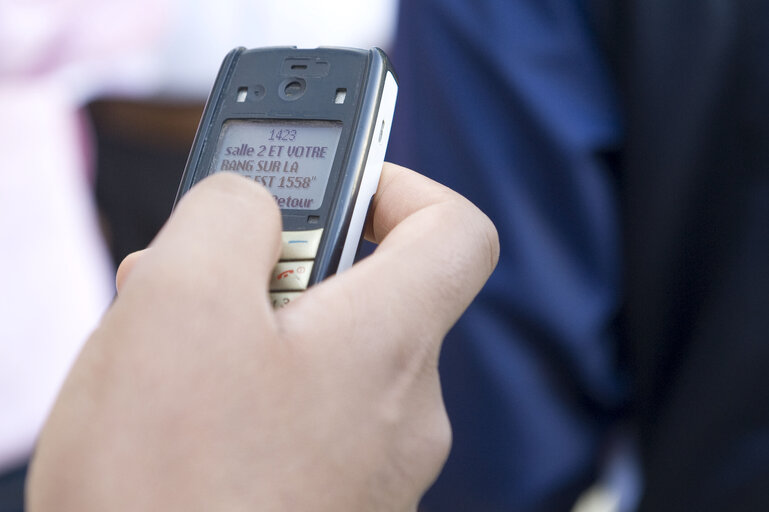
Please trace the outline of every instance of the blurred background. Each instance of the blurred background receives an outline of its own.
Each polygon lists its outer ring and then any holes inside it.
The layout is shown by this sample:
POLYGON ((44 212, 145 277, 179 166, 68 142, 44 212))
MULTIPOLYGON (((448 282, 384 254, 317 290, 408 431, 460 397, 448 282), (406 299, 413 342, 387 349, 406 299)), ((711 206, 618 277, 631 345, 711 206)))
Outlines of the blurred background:
POLYGON ((685 510, 767 510, 769 473, 769 337, 769 144, 769 26, 769 4, 763 2, 604 0, 296 0, 291 3, 241 0, 0 0, 0 463, 0 512, 21 512, 24 477, 38 431, 76 353, 114 297, 114 270, 125 254, 146 247, 168 216, 204 103, 223 56, 235 46, 380 46, 390 54, 401 85, 387 159, 417 170, 461 192, 491 217, 500 233, 501 259, 490 281, 446 339, 440 365, 445 398, 455 442, 444 471, 422 501, 421 511, 611 512, 685 510))

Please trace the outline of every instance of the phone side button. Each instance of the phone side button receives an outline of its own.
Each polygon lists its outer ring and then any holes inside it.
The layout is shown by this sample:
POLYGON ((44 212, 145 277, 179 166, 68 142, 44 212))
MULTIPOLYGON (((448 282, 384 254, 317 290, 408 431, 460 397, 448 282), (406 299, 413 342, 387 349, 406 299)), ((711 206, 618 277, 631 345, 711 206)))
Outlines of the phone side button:
POLYGON ((317 253, 323 229, 300 231, 282 231, 282 250, 280 260, 305 260, 315 258, 317 253))
POLYGON ((307 288, 310 274, 313 266, 313 261, 292 261, 288 262, 279 262, 274 268, 269 287, 270 291, 300 291, 307 288))
POLYGON ((279 309, 284 307, 296 298, 301 295, 301 292, 269 292, 270 300, 274 309, 279 309))

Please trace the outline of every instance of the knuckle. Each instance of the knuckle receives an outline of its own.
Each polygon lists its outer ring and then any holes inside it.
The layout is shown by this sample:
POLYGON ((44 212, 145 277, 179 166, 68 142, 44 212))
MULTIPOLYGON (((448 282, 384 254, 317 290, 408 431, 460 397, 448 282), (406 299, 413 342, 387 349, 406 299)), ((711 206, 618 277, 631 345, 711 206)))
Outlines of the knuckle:
POLYGON ((489 217, 479 210, 481 217, 480 221, 481 225, 481 232, 485 241, 485 245, 488 257, 487 261, 489 262, 488 274, 491 274, 495 268, 499 260, 500 252, 500 245, 499 236, 496 227, 489 217))
POLYGON ((440 412, 435 412, 432 430, 432 434, 426 444, 427 456, 434 461, 437 467, 442 466, 448 457, 453 441, 453 433, 451 425, 445 409, 441 408, 440 412))
POLYGON ((498 263, 500 252, 500 245, 498 232, 492 220, 481 210, 470 201, 463 198, 464 205, 465 205, 463 217, 468 223, 469 234, 472 238, 472 245, 475 249, 474 254, 470 257, 477 258, 476 264, 485 271, 486 277, 492 273, 498 263))

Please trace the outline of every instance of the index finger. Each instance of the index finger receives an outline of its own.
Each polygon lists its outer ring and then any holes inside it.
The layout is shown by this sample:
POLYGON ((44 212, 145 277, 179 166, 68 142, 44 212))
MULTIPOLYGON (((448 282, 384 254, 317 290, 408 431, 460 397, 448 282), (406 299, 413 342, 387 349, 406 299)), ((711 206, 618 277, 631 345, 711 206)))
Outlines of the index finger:
POLYGON ((442 337, 458 318, 484 284, 498 261, 499 245, 496 230, 491 222, 477 207, 455 192, 410 170, 390 164, 385 164, 377 193, 372 202, 372 214, 366 230, 367 237, 380 244, 374 253, 348 270, 307 291, 305 300, 301 299, 280 315, 298 316, 319 326, 339 325, 339 322, 317 321, 312 319, 336 315, 340 322, 346 322, 346 331, 357 337, 368 337, 372 334, 386 332, 394 337, 429 338, 442 337))

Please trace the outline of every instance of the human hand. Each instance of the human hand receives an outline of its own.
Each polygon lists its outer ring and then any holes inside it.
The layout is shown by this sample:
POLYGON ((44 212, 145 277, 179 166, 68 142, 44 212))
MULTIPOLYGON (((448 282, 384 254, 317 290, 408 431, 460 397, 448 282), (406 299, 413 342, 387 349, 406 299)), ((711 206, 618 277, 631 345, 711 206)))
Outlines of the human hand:
POLYGON ((149 250, 126 260, 118 273, 119 297, 85 346, 65 384, 41 436, 31 470, 27 499, 30 512, 111 510, 342 511, 411 511, 448 456, 451 434, 440 391, 437 364, 442 338, 479 290, 496 264, 498 245, 496 230, 483 214, 459 195, 406 169, 385 164, 366 236, 380 244, 374 254, 342 273, 314 286, 284 309, 273 311, 267 294, 268 280, 279 253, 280 214, 267 190, 235 175, 219 174, 205 180, 186 195, 149 250))

